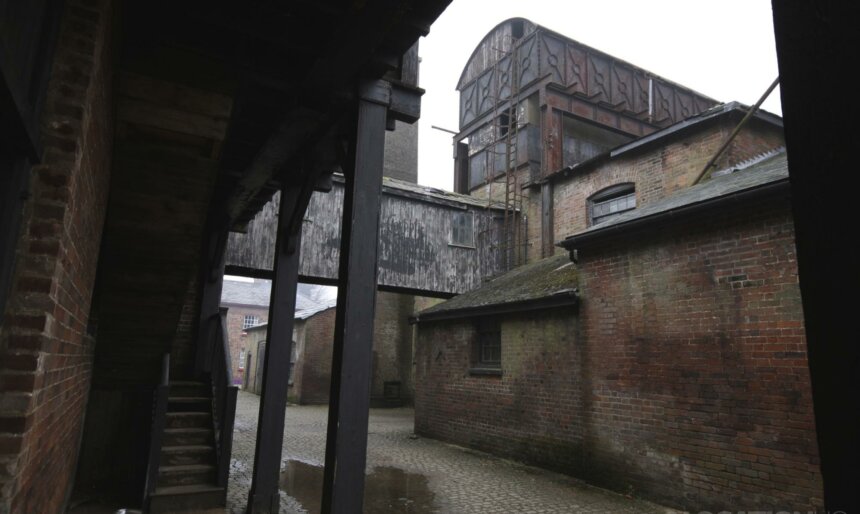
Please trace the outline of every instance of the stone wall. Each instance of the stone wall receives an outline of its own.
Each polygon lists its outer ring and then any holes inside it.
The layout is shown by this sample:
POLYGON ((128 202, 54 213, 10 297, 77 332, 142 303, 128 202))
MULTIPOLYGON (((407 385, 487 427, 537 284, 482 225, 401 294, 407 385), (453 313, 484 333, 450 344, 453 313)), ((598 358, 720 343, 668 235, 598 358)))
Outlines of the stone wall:
POLYGON ((26 204, 17 250, 15 275, 0 334, 0 513, 62 512, 75 475, 80 438, 92 372, 94 339, 90 334, 95 324, 90 313, 111 171, 111 148, 113 128, 111 110, 110 3, 99 1, 66 1, 41 124, 43 151, 41 163, 32 168, 30 180, 31 199, 26 204))
POLYGON ((577 313, 558 310, 507 316, 502 320, 502 376, 470 375, 470 351, 475 342, 474 320, 419 324, 416 353, 416 432, 559 470, 614 490, 688 510, 815 510, 823 506, 790 207, 786 198, 726 209, 708 218, 682 220, 648 233, 579 251, 581 305, 577 313))

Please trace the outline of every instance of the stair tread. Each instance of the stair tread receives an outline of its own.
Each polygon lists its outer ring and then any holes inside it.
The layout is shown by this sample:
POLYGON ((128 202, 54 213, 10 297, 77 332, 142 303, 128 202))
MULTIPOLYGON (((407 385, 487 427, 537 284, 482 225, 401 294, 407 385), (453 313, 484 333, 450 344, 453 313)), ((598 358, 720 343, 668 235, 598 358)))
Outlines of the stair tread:
POLYGON ((162 446, 162 452, 172 453, 176 452, 193 451, 208 451, 213 450, 213 445, 169 445, 167 446, 162 446))
POLYGON ((188 381, 178 380, 176 381, 170 381, 168 385, 174 386, 172 385, 181 386, 203 386, 207 385, 206 382, 198 381, 188 381))
POLYGON ((208 471, 214 469, 216 466, 209 464, 184 464, 182 465, 163 465, 159 466, 159 475, 163 472, 168 473, 191 472, 208 471))
POLYGON ((167 416, 208 416, 209 414, 208 412, 187 411, 183 412, 166 412, 167 416))
POLYGON ((182 434, 196 434, 207 433, 212 429, 208 428, 192 427, 187 427, 169 428, 165 428, 165 433, 182 434))
POLYGON ((193 485, 167 486, 156 487, 155 491, 152 494, 152 496, 164 496, 180 494, 187 494, 211 492, 221 491, 225 488, 207 484, 191 484, 193 485))
POLYGON ((211 397, 189 396, 168 396, 168 400, 172 402, 206 402, 211 401, 211 397))

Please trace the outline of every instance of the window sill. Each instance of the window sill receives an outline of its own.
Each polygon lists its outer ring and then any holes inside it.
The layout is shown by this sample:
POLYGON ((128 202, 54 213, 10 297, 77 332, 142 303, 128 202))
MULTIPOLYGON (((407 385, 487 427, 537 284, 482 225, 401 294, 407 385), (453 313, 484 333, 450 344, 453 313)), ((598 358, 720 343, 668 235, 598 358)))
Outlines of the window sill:
POLYGON ((501 368, 492 368, 478 367, 474 367, 469 369, 469 375, 490 376, 500 376, 503 374, 501 368))

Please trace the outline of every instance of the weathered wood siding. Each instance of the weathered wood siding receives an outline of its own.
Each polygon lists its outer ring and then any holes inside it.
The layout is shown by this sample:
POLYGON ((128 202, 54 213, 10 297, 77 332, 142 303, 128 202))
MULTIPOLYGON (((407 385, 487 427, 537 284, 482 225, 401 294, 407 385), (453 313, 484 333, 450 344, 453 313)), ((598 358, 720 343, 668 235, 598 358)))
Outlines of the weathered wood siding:
MULTIPOLYGON (((478 286, 483 280, 501 272, 495 234, 502 228, 499 213, 476 205, 472 202, 459 202, 452 200, 421 199, 412 191, 407 197, 385 188, 381 207, 378 266, 378 285, 439 294, 458 294, 478 286), (452 221, 456 212, 473 211, 475 248, 450 245, 452 221)), ((301 249, 300 276, 306 280, 337 280, 343 193, 343 184, 336 181, 330 193, 314 193, 305 216, 301 249)), ((246 234, 231 233, 226 264, 258 270, 272 270, 279 196, 275 195, 250 224, 246 234)))

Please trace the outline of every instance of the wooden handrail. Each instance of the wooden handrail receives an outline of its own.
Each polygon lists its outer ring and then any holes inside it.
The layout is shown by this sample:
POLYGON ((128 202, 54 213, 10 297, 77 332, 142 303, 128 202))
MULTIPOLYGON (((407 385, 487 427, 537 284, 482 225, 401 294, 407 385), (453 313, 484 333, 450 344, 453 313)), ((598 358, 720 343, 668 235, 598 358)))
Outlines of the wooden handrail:
POLYGON ((229 476, 229 466, 232 447, 232 442, 238 387, 232 384, 232 366, 230 356, 228 334, 226 324, 226 309, 222 308, 213 331, 213 336, 211 351, 212 357, 211 378, 213 394, 213 420, 216 437, 216 448, 217 464, 216 477, 218 485, 226 488, 229 476))
POLYGON ((164 431, 166 427, 166 420, 169 392, 170 353, 164 353, 162 360, 162 366, 160 380, 154 391, 152 424, 150 435, 150 445, 147 466, 147 471, 143 502, 144 510, 148 511, 150 496, 156 489, 164 431))

